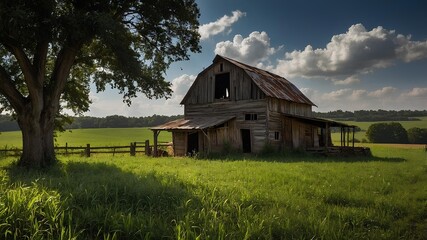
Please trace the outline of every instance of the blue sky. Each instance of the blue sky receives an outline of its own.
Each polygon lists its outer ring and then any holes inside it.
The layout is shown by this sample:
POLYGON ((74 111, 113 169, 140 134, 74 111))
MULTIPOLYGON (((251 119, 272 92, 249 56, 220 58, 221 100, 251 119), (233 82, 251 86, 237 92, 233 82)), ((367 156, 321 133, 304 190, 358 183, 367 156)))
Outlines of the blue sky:
POLYGON ((127 116, 174 115, 183 113, 183 108, 179 103, 199 72, 211 64, 216 53, 262 68, 280 75, 292 82, 318 106, 314 111, 319 111, 375 109, 395 110, 406 109, 418 110, 427 109, 427 2, 411 0, 399 1, 372 0, 368 1, 288 1, 198 0, 201 15, 200 20, 200 28, 202 53, 192 54, 189 61, 174 63, 165 74, 166 79, 171 82, 174 93, 171 99, 149 100, 142 95, 134 100, 132 106, 128 107, 122 103, 121 96, 114 90, 108 90, 102 93, 91 92, 93 103, 87 115, 94 116, 104 116, 116 114, 127 116))

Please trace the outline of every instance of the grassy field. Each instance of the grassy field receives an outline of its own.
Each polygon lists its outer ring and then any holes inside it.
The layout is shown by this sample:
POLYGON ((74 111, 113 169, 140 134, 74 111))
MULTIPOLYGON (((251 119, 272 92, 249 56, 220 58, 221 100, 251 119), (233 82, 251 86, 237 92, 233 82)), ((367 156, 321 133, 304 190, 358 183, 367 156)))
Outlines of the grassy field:
MULTIPOLYGON (((153 132, 147 128, 101 128, 99 129, 76 129, 59 133, 56 139, 56 145, 64 147, 67 142, 69 146, 84 146, 87 144, 91 144, 91 146, 114 146, 128 145, 132 142, 143 142, 148 139, 153 144, 153 132)), ((0 135, 0 147, 6 146, 11 147, 16 147, 20 148, 22 146, 21 133, 17 130, 12 132, 2 132, 0 135)), ((171 133, 163 131, 159 135, 158 141, 168 142, 171 141, 171 133)))
POLYGON ((258 157, 245 155, 230 157, 226 159, 160 158, 97 155, 91 158, 61 157, 61 163, 52 169, 41 171, 29 171, 15 167, 11 158, 0 159, 0 239, 230 239, 427 239, 427 154, 421 146, 411 145, 370 145, 375 157, 357 158, 320 158, 293 154, 258 157))

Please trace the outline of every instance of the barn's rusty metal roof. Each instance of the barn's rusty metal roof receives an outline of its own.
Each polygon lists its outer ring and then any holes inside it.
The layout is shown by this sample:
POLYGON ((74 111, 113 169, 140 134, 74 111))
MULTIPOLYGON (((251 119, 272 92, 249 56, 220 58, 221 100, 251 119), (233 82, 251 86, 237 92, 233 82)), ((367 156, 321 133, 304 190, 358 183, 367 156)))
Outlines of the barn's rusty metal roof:
POLYGON ((184 118, 175 120, 155 127, 152 127, 151 130, 201 130, 214 127, 222 124, 236 117, 234 116, 223 116, 219 117, 215 116, 211 116, 209 117, 188 118, 186 119, 184 118))
POLYGON ((243 69, 252 79, 257 86, 263 91, 266 96, 285 100, 293 102, 317 106, 312 102, 293 84, 286 79, 280 76, 264 70, 245 64, 229 58, 223 56, 217 55, 213 62, 218 62, 221 58, 243 69))

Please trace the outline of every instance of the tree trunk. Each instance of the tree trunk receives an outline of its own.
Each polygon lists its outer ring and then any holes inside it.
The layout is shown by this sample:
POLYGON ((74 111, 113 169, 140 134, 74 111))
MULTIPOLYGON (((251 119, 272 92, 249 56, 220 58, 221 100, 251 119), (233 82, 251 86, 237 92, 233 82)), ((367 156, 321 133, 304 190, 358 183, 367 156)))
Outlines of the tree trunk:
POLYGON ((23 148, 23 152, 17 165, 29 168, 44 168, 53 165, 56 161, 54 149, 54 115, 52 116, 48 113, 34 115, 27 112, 18 117, 18 122, 22 132, 23 148))

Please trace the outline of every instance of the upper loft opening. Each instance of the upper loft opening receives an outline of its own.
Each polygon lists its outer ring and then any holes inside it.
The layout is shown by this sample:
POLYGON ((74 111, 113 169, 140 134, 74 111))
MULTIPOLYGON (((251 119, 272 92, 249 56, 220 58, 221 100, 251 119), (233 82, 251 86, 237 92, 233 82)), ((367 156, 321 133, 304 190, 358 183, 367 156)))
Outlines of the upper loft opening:
POLYGON ((222 73, 224 74, 219 74, 215 75, 215 99, 229 99, 230 97, 230 73, 222 73))

